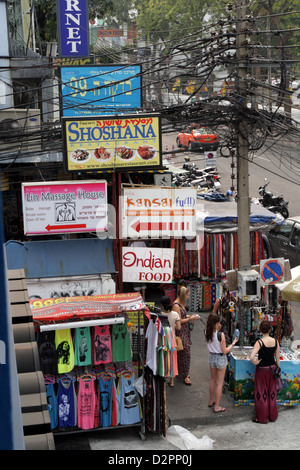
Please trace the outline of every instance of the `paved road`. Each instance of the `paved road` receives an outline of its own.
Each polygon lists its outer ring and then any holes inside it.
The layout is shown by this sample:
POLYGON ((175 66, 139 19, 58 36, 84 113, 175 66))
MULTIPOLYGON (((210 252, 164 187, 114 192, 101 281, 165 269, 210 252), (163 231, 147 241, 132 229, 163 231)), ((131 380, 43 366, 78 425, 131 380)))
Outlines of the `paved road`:
MULTIPOLYGON (((264 178, 267 178, 270 183, 268 189, 276 195, 282 194, 289 203, 290 216, 299 215, 300 177, 300 152, 293 142, 290 145, 286 139, 274 142, 274 139, 269 139, 264 147, 256 153, 251 156, 249 164, 249 194, 253 197, 259 197, 258 190, 259 186, 264 185, 264 178)), ((205 168, 204 155, 205 154, 197 151, 193 152, 176 153, 177 148, 176 143, 176 133, 163 134, 162 143, 163 151, 175 151, 174 156, 170 154, 170 161, 180 168, 184 162, 184 156, 189 155, 192 163, 193 162, 200 168, 205 168)), ((233 186, 236 188, 237 183, 236 174, 236 160, 234 159, 221 157, 218 151, 217 165, 221 178, 221 192, 225 192, 233 186), (231 179, 232 173, 235 178, 231 179), (234 168, 231 167, 233 162, 234 168)))

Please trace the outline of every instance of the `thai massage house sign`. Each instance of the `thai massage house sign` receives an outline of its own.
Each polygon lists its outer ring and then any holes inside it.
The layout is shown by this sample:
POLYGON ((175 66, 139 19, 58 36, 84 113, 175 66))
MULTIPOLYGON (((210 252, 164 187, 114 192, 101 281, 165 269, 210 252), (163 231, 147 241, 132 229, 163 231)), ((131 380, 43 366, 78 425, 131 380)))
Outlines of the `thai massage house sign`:
POLYGON ((22 190, 23 214, 24 234, 31 235, 81 233, 95 231, 103 231, 107 230, 107 183, 103 180, 89 180, 87 181, 66 182, 68 181, 45 183, 22 183, 22 190))

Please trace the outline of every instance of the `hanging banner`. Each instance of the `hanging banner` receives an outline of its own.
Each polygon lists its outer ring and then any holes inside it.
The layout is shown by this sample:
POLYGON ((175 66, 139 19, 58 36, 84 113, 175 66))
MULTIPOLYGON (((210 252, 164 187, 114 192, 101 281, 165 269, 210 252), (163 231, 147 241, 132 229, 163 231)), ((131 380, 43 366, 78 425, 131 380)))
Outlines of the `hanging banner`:
POLYGON ((162 168, 161 145, 161 128, 159 115, 142 115, 126 115, 126 117, 116 117, 112 118, 100 116, 92 119, 86 118, 76 119, 66 118, 62 119, 65 171, 95 171, 108 170, 123 171, 157 169, 162 168))
POLYGON ((98 295, 94 296, 87 296, 67 297, 43 299, 30 299, 30 305, 32 312, 33 321, 42 322, 62 321, 72 319, 89 318, 105 316, 116 315, 125 311, 132 311, 145 309, 145 305, 139 293, 128 293, 126 294, 98 295))
POLYGON ((85 57, 89 57, 89 23, 88 0, 57 0, 57 13, 58 37, 59 57, 70 57, 74 58, 85 57))
POLYGON ((142 283, 172 283, 173 277, 174 253, 174 249, 140 247, 129 247, 122 247, 122 264, 123 282, 142 283))
POLYGON ((98 116, 102 114, 114 114, 117 112, 130 112, 141 109, 142 103, 141 65, 126 65, 118 64, 116 65, 98 65, 61 67, 60 72, 62 112, 62 116, 67 117, 76 117, 98 116))
POLYGON ((89 232, 107 230, 107 182, 104 180, 88 180, 88 181, 41 183, 22 183, 22 190, 24 234, 29 235, 34 235, 89 232))

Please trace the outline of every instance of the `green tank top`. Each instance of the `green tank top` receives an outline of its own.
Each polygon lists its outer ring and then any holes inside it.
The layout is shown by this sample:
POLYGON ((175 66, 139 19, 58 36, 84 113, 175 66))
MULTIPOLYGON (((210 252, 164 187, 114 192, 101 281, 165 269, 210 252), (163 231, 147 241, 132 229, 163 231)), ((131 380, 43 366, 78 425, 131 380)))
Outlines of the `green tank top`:
POLYGON ((91 335, 89 327, 84 327, 82 328, 76 328, 75 331, 74 345, 75 351, 75 366, 84 366, 91 365, 92 361, 91 340, 91 335))
POLYGON ((131 360, 131 349, 129 336, 128 331, 127 323, 125 320, 125 323, 121 325, 119 324, 114 324, 112 327, 112 332, 111 336, 112 340, 112 356, 113 362, 123 362, 131 360))

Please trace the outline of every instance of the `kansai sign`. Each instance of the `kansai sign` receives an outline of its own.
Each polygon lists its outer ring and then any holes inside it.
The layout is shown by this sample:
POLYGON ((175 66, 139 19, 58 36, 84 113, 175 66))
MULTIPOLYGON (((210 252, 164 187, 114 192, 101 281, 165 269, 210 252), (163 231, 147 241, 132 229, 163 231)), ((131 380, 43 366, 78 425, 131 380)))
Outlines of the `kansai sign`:
POLYGON ((88 11, 88 0, 57 0, 57 19, 58 27, 59 49, 59 53, 60 57, 89 57, 89 34, 88 11))

